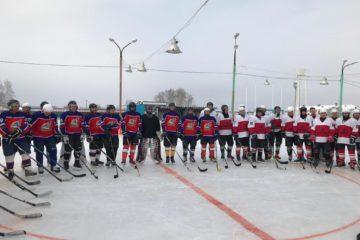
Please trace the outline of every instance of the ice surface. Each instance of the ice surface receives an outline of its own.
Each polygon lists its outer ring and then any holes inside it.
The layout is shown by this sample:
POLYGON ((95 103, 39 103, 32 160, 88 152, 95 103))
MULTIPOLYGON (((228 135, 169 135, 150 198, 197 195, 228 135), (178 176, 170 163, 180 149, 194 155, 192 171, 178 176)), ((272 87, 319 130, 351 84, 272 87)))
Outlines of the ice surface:
MULTIPOLYGON (((137 176, 136 171, 127 165, 125 174, 120 172, 118 180, 113 178, 115 168, 98 167, 96 171, 100 180, 96 180, 88 174, 85 178, 76 178, 69 182, 60 183, 47 174, 38 177, 42 183, 36 186, 36 192, 53 190, 53 194, 47 197, 37 199, 17 188, 5 179, 0 178, 0 189, 31 201, 50 201, 53 206, 38 208, 32 207, 0 195, 0 203, 20 213, 40 212, 44 214, 41 219, 21 220, 5 212, 0 211, 0 224, 16 229, 23 229, 31 232, 64 239, 98 239, 157 240, 161 239, 182 240, 207 240, 211 239, 222 240, 236 239, 253 240, 261 238, 245 229, 242 225, 235 221, 222 211, 153 162, 148 158, 140 168, 141 176, 137 176)), ((348 224, 360 218, 360 186, 336 175, 315 174, 308 165, 306 171, 296 164, 290 164, 285 171, 277 170, 273 162, 258 164, 258 168, 254 169, 246 162, 237 168, 229 161, 229 170, 222 167, 222 172, 217 172, 214 163, 205 164, 209 170, 205 173, 201 173, 193 166, 191 172, 187 171, 177 157, 177 162, 171 168, 207 193, 230 208, 275 239, 292 239, 330 231, 348 224)), ((340 240, 355 239, 356 234, 360 232, 360 225, 356 224, 344 230, 313 239, 340 240)), ((335 172, 345 175, 360 183, 360 173, 346 169, 334 169, 335 172)), ((19 167, 20 157, 16 158, 17 173, 23 174, 19 167)), ((38 239, 30 236, 12 238, 15 239, 38 239)), ((286 157, 285 149, 282 148, 282 158, 286 157)), ((195 152, 199 157, 200 146, 195 152)))

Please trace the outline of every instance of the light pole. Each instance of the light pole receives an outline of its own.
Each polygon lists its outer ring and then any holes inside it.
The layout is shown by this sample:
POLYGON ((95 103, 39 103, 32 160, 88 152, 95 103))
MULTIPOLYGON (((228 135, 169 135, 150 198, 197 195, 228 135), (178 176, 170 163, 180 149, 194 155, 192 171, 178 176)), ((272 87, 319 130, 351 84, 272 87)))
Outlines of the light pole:
POLYGON ((271 85, 271 84, 268 80, 267 78, 266 81, 264 83, 265 86, 267 86, 271 87, 271 98, 272 96, 271 101, 271 107, 274 108, 274 96, 273 85, 271 85))
POLYGON ((359 62, 354 62, 346 64, 348 60, 343 60, 343 62, 341 70, 340 82, 340 86, 339 103, 339 113, 341 117, 342 111, 343 94, 344 75, 344 72, 345 68, 351 65, 358 63, 359 62))
POLYGON ((239 33, 236 33, 234 36, 234 50, 233 67, 233 76, 232 89, 232 93, 231 110, 232 114, 234 114, 234 109, 235 93, 235 86, 236 70, 236 57, 238 45, 237 44, 237 39, 239 35, 239 33))
POLYGON ((109 38, 109 41, 114 43, 118 49, 120 54, 119 67, 119 109, 120 115, 122 112, 122 81, 123 75, 122 77, 123 69, 123 53, 124 49, 133 43, 136 43, 137 41, 136 39, 131 41, 132 42, 127 43, 122 49, 113 38, 109 38))

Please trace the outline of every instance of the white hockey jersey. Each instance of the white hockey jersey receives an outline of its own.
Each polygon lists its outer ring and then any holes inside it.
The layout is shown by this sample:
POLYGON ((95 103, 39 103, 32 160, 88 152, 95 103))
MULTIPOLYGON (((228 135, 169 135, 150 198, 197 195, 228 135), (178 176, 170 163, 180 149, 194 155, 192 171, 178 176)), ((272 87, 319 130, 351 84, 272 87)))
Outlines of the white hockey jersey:
POLYGON ((233 122, 232 117, 229 113, 229 116, 227 117, 225 117, 223 113, 219 113, 218 112, 216 120, 217 118, 218 129, 219 135, 224 136, 232 135, 233 126, 233 122))
POLYGON ((335 131, 338 137, 337 139, 337 143, 342 144, 350 144, 350 139, 352 136, 355 137, 358 135, 358 129, 357 124, 359 123, 354 118, 350 118, 347 120, 343 120, 343 118, 338 118, 336 121, 336 126, 335 131))
POLYGON ((244 117, 238 114, 238 115, 235 116, 233 126, 233 132, 237 134, 238 138, 242 138, 249 137, 249 131, 248 127, 249 121, 249 117, 250 116, 246 115, 244 117))

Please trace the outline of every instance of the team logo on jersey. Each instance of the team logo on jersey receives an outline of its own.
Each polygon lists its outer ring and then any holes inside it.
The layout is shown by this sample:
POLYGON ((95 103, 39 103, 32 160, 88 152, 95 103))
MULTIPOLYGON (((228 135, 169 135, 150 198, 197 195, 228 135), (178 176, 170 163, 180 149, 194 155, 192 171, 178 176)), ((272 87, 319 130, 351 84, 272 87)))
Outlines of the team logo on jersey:
POLYGON ((205 123, 204 125, 204 129, 207 130, 211 130, 212 126, 212 123, 205 123))
POLYGON ((127 124, 127 125, 131 127, 136 125, 136 121, 137 123, 136 119, 132 118, 130 118, 127 124))
POLYGON ((10 127, 12 130, 15 129, 20 128, 21 124, 21 121, 15 121, 11 123, 10 127))
POLYGON ((71 119, 70 124, 71 127, 78 127, 79 125, 79 119, 75 118, 76 119, 71 119))
POLYGON ((195 127, 195 123, 191 122, 190 122, 186 125, 186 129, 189 130, 193 130, 195 127))
POLYGON ((40 128, 41 131, 46 132, 51 130, 51 123, 49 122, 45 122, 47 123, 42 124, 40 128))
POLYGON ((167 123, 168 126, 175 126, 176 122, 176 118, 170 118, 167 123))

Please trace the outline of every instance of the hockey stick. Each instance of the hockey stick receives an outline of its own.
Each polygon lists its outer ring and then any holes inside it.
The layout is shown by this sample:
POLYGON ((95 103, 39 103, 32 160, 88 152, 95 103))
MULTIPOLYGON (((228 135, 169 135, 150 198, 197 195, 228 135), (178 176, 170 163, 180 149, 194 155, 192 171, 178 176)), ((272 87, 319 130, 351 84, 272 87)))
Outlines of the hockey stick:
MULTIPOLYGON (((17 174, 14 172, 14 176, 18 178, 20 180, 28 185, 36 185, 40 184, 40 180, 32 181, 28 181, 25 179, 21 177, 17 174)), ((7 169, 6 166, 5 166, 0 163, 0 166, 5 170, 7 169)))
MULTIPOLYGON (((298 160, 299 158, 297 152, 292 148, 292 151, 295 155, 298 160)), ((300 159, 300 163, 303 169, 305 170, 306 169, 305 166, 301 160, 300 159)))
MULTIPOLYGON (((70 178, 66 178, 64 179, 57 176, 55 174, 45 167, 43 168, 52 176, 56 179, 61 182, 64 182, 69 181, 73 179, 72 177, 70 178)), ((29 154, 28 155, 30 158, 32 160, 38 164, 38 166, 42 165, 33 157, 29 154)), ((25 152, 19 145, 14 142, 13 144, 21 151, 25 153, 25 152)))
MULTIPOLYGON (((91 170, 87 164, 88 163, 86 163, 80 158, 79 160, 83 163, 86 168, 91 174, 95 179, 98 179, 98 177, 99 176, 95 175, 95 172, 91 170)), ((76 152, 72 145, 71 146, 70 142, 65 143, 64 141, 64 144, 68 145, 72 151, 76 152)), ((61 136, 64 136, 62 133, 61 136)), ((84 156, 85 158, 87 157, 85 156, 84 156)))
MULTIPOLYGON (((241 162, 239 162, 237 163, 234 158, 235 157, 232 157, 230 158, 236 167, 237 167, 241 166, 241 162)), ((228 152, 229 149, 225 146, 224 146, 226 151, 228 152)))
MULTIPOLYGON (((134 167, 137 171, 138 176, 140 176, 140 172, 136 162, 136 158, 135 161, 133 158, 134 163, 134 167)), ((126 138, 128 146, 130 146, 130 143, 128 138, 126 138)), ((131 152, 131 149, 130 150, 131 152)))
POLYGON ((1 205, 0 204, 0 209, 1 209, 17 217, 24 219, 31 219, 38 218, 42 217, 42 214, 40 213, 25 214, 23 215, 24 214, 19 214, 1 205))
POLYGON ((49 191, 42 193, 36 193, 22 185, 13 179, 11 179, 11 178, 1 171, 0 170, 0 174, 10 181, 11 182, 16 186, 22 190, 25 191, 29 192, 31 194, 36 197, 43 197, 48 195, 52 193, 53 192, 49 190, 49 191))
MULTIPOLYGON (((76 177, 85 177, 86 175, 85 173, 79 174, 75 174, 70 171, 67 169, 66 169, 61 165, 57 162, 56 163, 57 167, 58 166, 65 171, 71 175, 71 176, 76 177)), ((50 157, 44 152, 40 150, 36 147, 34 146, 36 145, 31 144, 32 147, 37 151, 43 154, 48 160, 49 161, 50 161, 50 157)))
POLYGON ((14 237, 24 235, 26 235, 26 231, 24 230, 15 230, 17 231, 5 232, 0 232, 0 236, 3 237, 14 237))
POLYGON ((50 202, 46 202, 34 203, 27 201, 23 199, 21 199, 8 193, 4 191, 0 190, 0 194, 1 193, 9 197, 24 203, 34 207, 46 206, 50 206, 51 204, 50 202))
POLYGON ((175 149, 175 153, 177 154, 181 161, 184 165, 188 171, 192 171, 191 170, 187 164, 183 159, 179 153, 177 151, 175 146, 173 146, 173 145, 169 139, 167 135, 165 135, 165 137, 169 143, 170 143, 171 147, 175 149))
MULTIPOLYGON (((114 158, 114 159, 109 158, 111 159, 111 163, 117 165, 116 160, 116 156, 114 148, 111 134, 109 134, 109 140, 111 148, 114 158)), ((118 168, 119 167, 115 166, 116 172, 116 174, 112 177, 117 178, 119 177, 118 168)))
MULTIPOLYGON (((217 171, 220 172, 222 170, 218 161, 217 149, 217 145, 216 144, 217 139, 216 137, 214 143, 215 147, 214 145, 215 149, 215 162, 217 171)), ((210 149, 210 145, 209 143, 209 147, 210 149)))
MULTIPOLYGON (((209 169, 205 168, 200 168, 199 164, 195 161, 195 163, 197 167, 200 172, 205 172, 209 169)), ((194 152, 186 146, 185 147, 186 150, 194 155, 194 152)))

